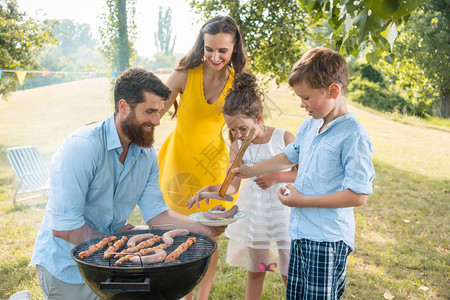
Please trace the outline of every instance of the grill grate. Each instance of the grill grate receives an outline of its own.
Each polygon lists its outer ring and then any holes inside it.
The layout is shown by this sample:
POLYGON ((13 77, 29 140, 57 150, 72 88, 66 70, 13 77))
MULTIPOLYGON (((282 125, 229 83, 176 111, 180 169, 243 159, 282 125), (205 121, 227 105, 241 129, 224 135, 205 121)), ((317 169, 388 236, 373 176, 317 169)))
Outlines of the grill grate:
MULTIPOLYGON (((81 259, 79 257, 79 253, 88 249, 92 245, 97 243, 102 240, 105 236, 98 238, 89 240, 79 244, 73 250, 75 260, 82 263, 95 266, 99 266, 116 269, 126 269, 158 268, 179 265, 201 259, 210 255, 216 248, 215 242, 210 238, 194 233, 189 233, 188 235, 175 237, 173 245, 165 249, 168 255, 173 251, 181 244, 185 242, 190 237, 195 237, 197 242, 193 244, 173 262, 161 262, 153 264, 136 265, 131 262, 126 262, 118 266, 114 263, 119 259, 112 258, 108 259, 104 259, 104 252, 107 250, 108 246, 88 257, 81 259)), ((161 236, 167 230, 135 230, 128 232, 124 232, 116 234, 110 234, 116 236, 119 240, 122 236, 126 236, 129 238, 134 235, 145 233, 152 233, 161 236)), ((118 250, 119 252, 127 248, 126 246, 118 250)), ((151 247, 159 245, 160 244, 156 244, 151 247)))

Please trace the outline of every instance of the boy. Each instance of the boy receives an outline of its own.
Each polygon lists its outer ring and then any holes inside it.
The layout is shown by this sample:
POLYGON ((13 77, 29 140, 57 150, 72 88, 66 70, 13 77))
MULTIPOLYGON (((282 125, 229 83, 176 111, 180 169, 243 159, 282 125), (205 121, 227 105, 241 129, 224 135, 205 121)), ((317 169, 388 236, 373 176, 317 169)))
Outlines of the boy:
POLYGON ((366 131, 356 119, 354 114, 348 113, 345 101, 345 92, 348 81, 348 68, 345 59, 338 53, 330 49, 319 47, 309 51, 293 66, 289 78, 289 84, 301 100, 301 107, 305 109, 311 117, 304 121, 297 133, 295 141, 287 146, 283 153, 252 167, 241 166, 232 170, 238 177, 245 178, 286 169, 298 163, 298 174, 293 187, 289 184, 278 192, 280 201, 285 205, 291 207, 290 227, 291 251, 287 288, 287 299, 339 299, 344 293, 347 257, 354 247, 355 224, 353 212, 353 207, 365 204, 369 194, 372 194, 372 182, 375 174, 372 162, 373 147, 366 131))

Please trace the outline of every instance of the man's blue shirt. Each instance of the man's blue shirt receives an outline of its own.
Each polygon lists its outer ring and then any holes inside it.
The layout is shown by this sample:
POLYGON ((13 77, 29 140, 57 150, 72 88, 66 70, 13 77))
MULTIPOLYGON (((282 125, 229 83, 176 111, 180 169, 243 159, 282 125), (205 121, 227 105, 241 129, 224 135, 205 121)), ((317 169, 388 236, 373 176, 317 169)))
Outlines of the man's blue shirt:
POLYGON ((124 164, 120 163, 119 158, 122 150, 113 115, 104 121, 81 128, 65 140, 59 150, 53 157, 51 167, 50 194, 43 221, 36 240, 31 264, 38 264, 43 266, 54 276, 62 281, 74 284, 84 283, 75 262, 69 254, 74 245, 53 236, 52 230, 61 231, 70 231, 81 227, 86 223, 104 234, 110 234, 119 231, 126 224, 126 220, 137 204, 140 208, 144 221, 148 222, 152 218, 169 209, 165 202, 158 182, 159 174, 157 157, 153 148, 143 148, 131 143, 124 164))
MULTIPOLYGON (((319 130, 323 124, 323 119, 307 118, 296 133, 296 140, 287 146, 284 151, 288 159, 293 163, 298 163, 298 174, 295 181, 294 186, 299 192, 307 196, 314 196, 330 194, 349 189, 358 194, 372 194, 372 183, 375 173, 372 161, 373 146, 367 133, 352 113, 348 113, 328 123, 326 129, 319 134, 319 130)), ((292 239, 308 239, 314 241, 337 241, 342 240, 353 249, 354 247, 355 225, 353 207, 342 208, 292 207, 291 212, 289 233, 292 239)))

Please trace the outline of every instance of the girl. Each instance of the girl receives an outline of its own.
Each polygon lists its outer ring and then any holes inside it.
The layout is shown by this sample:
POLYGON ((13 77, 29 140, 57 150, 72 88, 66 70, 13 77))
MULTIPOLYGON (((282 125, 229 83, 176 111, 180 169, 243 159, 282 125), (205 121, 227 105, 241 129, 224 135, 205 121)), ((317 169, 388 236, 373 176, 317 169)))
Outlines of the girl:
MULTIPOLYGON (((246 299, 260 299, 263 288, 265 272, 277 270, 282 276, 285 284, 288 269, 290 242, 288 231, 289 215, 289 208, 281 204, 278 198, 277 193, 283 182, 294 182, 297 171, 286 171, 277 173, 265 174, 254 178, 244 179, 239 196, 236 202, 240 210, 245 211, 248 216, 229 225, 225 232, 229 240, 226 262, 231 265, 248 268, 248 274, 246 288, 246 299)), ((250 128, 255 127, 255 134, 243 157, 243 164, 250 166, 270 158, 282 152, 285 146, 295 140, 294 135, 286 130, 271 127, 263 125, 263 110, 262 101, 265 95, 257 86, 255 76, 246 73, 242 73, 235 76, 232 88, 226 97, 223 110, 225 121, 234 139, 230 148, 230 162, 234 161, 238 151, 250 128)), ((195 203, 198 208, 199 203, 203 198, 203 192, 213 192, 220 199, 218 193, 221 184, 205 186, 188 201, 187 207, 191 208, 195 203)), ((235 177, 227 191, 227 194, 235 194, 239 189, 241 179, 235 177)), ((205 198, 208 204, 209 199, 205 198)))
MULTIPOLYGON (((166 83, 173 93, 166 102, 161 117, 174 105, 177 122, 175 129, 167 138, 159 151, 158 158, 160 173, 160 183, 164 198, 169 207, 176 211, 186 215, 193 212, 187 210, 186 205, 189 198, 194 195, 197 190, 206 185, 217 184, 226 177, 226 169, 228 162, 228 153, 222 134, 224 119, 221 113, 226 93, 231 86, 235 73, 241 72, 244 68, 247 61, 243 40, 237 25, 231 17, 214 17, 204 24, 193 47, 186 56, 181 59, 178 66, 168 79, 166 83), (176 99, 180 95, 179 108, 176 99)), ((217 250, 212 257, 208 272, 200 284, 197 299, 208 299, 218 258, 217 250)), ((211 203, 210 208, 216 206, 219 202, 211 203)), ((227 208, 231 207, 232 203, 228 203, 227 208)))

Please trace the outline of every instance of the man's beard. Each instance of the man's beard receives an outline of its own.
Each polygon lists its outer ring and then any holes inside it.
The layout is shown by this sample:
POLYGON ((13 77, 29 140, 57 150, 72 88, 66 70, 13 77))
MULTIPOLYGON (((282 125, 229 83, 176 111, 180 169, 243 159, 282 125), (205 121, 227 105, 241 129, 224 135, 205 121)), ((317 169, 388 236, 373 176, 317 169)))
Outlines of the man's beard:
POLYGON ((138 124, 136 117, 135 111, 136 110, 132 109, 129 115, 123 120, 121 124, 121 128, 123 132, 131 141, 133 143, 141 147, 149 148, 153 145, 154 141, 154 130, 155 128, 153 124, 149 123, 138 124), (143 128, 146 126, 151 127, 151 131, 149 132, 143 128))

